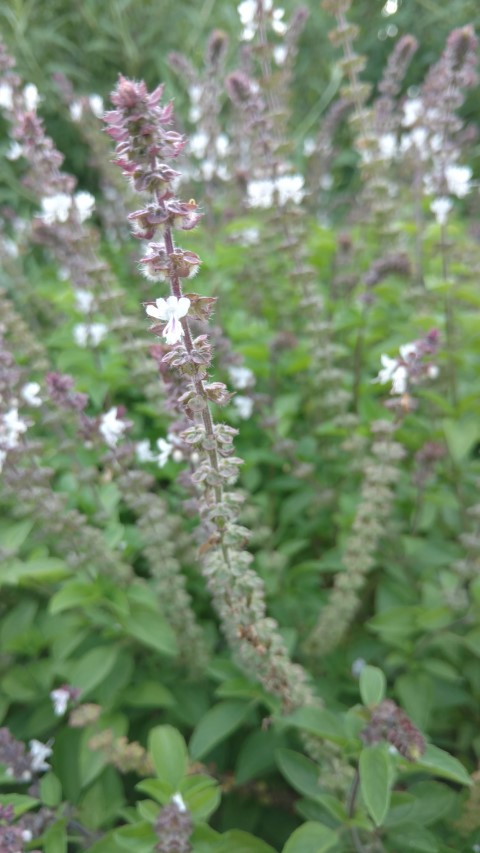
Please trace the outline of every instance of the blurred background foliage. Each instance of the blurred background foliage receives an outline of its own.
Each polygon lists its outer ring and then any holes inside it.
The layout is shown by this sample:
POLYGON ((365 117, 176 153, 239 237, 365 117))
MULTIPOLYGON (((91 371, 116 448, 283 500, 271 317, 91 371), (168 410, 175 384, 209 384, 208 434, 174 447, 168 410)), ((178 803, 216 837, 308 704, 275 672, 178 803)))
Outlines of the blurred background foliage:
MULTIPOLYGON (((185 98, 182 82, 169 66, 168 55, 171 50, 181 51, 200 67, 208 35, 216 27, 232 35, 227 69, 236 67, 239 61, 236 34, 238 26, 237 4, 218 0, 127 0, 88 0, 75 4, 62 0, 5 0, 0 6, 0 22, 2 37, 17 59, 19 71, 24 78, 35 83, 45 98, 42 112, 57 143, 67 156, 67 166, 88 184, 90 178, 85 174, 87 155, 61 106, 54 78, 55 73, 64 73, 79 94, 98 93, 106 98, 120 72, 127 76, 145 79, 150 87, 163 80, 175 98, 178 115, 182 115, 185 98)), ((415 35, 423 47, 414 59, 406 82, 406 86, 419 84, 427 68, 440 54, 451 28, 471 23, 477 28, 480 23, 480 4, 475 0, 355 0, 350 15, 362 27, 357 50, 369 58, 365 77, 376 85, 396 37, 409 33, 415 35)), ((317 0, 304 0, 310 11, 309 23, 302 33, 292 97, 292 118, 297 142, 316 130, 321 116, 338 93, 341 82, 334 63, 337 55, 328 38, 331 20, 317 0)), ((479 120, 480 107, 473 97, 465 106, 469 120, 479 120)), ((282 3, 288 16, 299 4, 291 0, 282 3)))

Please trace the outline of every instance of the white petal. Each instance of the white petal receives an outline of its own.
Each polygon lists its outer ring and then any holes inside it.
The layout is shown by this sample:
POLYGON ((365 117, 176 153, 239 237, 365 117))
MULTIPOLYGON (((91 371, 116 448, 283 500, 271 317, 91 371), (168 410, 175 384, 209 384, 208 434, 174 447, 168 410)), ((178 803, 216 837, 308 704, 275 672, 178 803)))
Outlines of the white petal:
POLYGON ((188 312, 190 305, 190 300, 186 297, 181 297, 178 301, 178 306, 176 311, 177 317, 181 317, 185 316, 188 312))

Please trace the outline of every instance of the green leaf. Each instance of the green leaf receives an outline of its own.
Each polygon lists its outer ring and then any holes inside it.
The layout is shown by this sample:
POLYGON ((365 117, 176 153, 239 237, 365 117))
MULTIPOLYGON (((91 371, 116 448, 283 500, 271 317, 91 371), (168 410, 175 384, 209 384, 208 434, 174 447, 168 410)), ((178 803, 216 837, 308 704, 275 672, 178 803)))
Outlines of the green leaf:
POLYGON ((155 681, 150 681, 146 680, 128 688, 122 696, 122 700, 128 707, 151 708, 161 708, 170 707, 175 704, 175 699, 172 693, 166 687, 155 681))
POLYGON ((320 769, 318 765, 303 755, 292 750, 286 749, 278 749, 275 754, 278 766, 283 775, 293 788, 303 795, 315 799, 317 795, 321 793, 319 783, 320 769))
POLYGON ((148 740, 148 751, 152 758, 158 778, 163 782, 170 785, 173 793, 177 790, 187 771, 188 765, 188 755, 185 740, 178 730, 169 725, 162 725, 151 730, 148 740))
POLYGON ((52 808, 58 806, 62 799, 62 786, 57 776, 53 772, 49 772, 40 779, 40 796, 43 803, 47 806, 52 808))
POLYGON ((23 814, 34 808, 40 804, 40 800, 23 794, 6 794, 0 796, 0 805, 5 806, 12 805, 14 809, 14 813, 16 818, 20 817, 23 814))
POLYGON ((66 821, 62 820, 56 823, 47 830, 44 837, 44 853, 67 853, 67 844, 66 821))
POLYGON ((293 714, 281 718, 281 722, 307 732, 322 739, 326 739, 336 743, 345 743, 348 739, 343 723, 342 715, 336 714, 326 710, 312 707, 304 707, 296 710, 293 714))
POLYGON ((121 623, 126 633, 144 645, 164 655, 173 656, 177 654, 177 645, 173 631, 165 620, 160 614, 145 606, 133 604, 129 615, 121 618, 121 623))
POLYGON ((210 848, 217 853, 275 853, 274 849, 265 842, 247 832, 239 830, 230 830, 222 835, 220 843, 216 844, 210 848))
POLYGON ((145 822, 141 822, 134 825, 120 828, 113 835, 115 843, 123 850, 131 851, 131 853, 151 853, 156 843, 158 843, 158 837, 149 823, 145 822))
POLYGON ((180 785, 180 792, 188 808, 192 815, 194 822, 204 821, 208 819, 219 806, 221 799, 221 792, 218 783, 210 777, 205 775, 193 775, 185 778, 180 785))
POLYGON ((385 697, 386 689, 386 679, 382 670, 373 666, 367 665, 361 670, 359 682, 360 692, 363 704, 367 706, 374 706, 380 704, 385 697))
POLYGON ((0 570, 0 584, 16 586, 20 584, 37 583, 47 583, 59 581, 70 575, 72 570, 59 558, 51 557, 40 557, 25 561, 15 560, 5 563, 0 570))
POLYGON ((0 545, 1 549, 11 553, 19 550, 26 540, 35 522, 31 520, 24 520, 14 524, 10 524, 6 527, 2 527, 0 534, 0 545))
POLYGON ((391 849, 401 850, 403 852, 412 851, 412 853, 437 853, 441 849, 434 835, 422 826, 419 822, 408 824, 404 824, 399 828, 388 833, 388 838, 392 845, 391 849))
POLYGON ((102 599, 102 590, 100 584, 95 582, 89 583, 83 583, 76 580, 71 580, 64 585, 51 599, 49 603, 49 609, 50 613, 54 614, 62 612, 72 608, 85 607, 94 603, 102 599))
POLYGON ((381 826, 386 818, 390 804, 392 775, 388 756, 383 745, 365 747, 361 752, 359 762, 360 788, 366 807, 376 826, 381 826))
POLYGON ((331 850, 338 844, 338 838, 335 832, 331 829, 318 822, 308 821, 293 832, 283 848, 282 853, 327 853, 325 852, 331 850))
POLYGON ((205 715, 195 729, 192 735, 189 746, 191 755, 194 760, 202 758, 229 735, 240 727, 250 711, 251 705, 239 701, 227 700, 212 707, 205 715))
POLYGON ((443 419, 443 427, 448 448, 453 459, 457 464, 466 458, 480 437, 480 428, 477 420, 465 419, 461 421, 450 419, 443 419))
POLYGON ((463 765, 455 758, 443 750, 431 744, 428 744, 424 753, 415 763, 415 766, 428 770, 435 775, 452 780, 465 785, 472 785, 472 780, 463 765))
POLYGON ((238 785, 242 785, 260 775, 264 775, 268 771, 275 767, 275 751, 279 746, 279 741, 278 736, 275 732, 259 730, 252 733, 244 740, 239 752, 238 757, 235 774, 236 781, 238 785))
POLYGON ((82 690, 82 699, 105 679, 114 667, 120 651, 119 647, 112 645, 105 645, 90 650, 79 660, 68 663, 68 673, 69 681, 73 686, 82 690))

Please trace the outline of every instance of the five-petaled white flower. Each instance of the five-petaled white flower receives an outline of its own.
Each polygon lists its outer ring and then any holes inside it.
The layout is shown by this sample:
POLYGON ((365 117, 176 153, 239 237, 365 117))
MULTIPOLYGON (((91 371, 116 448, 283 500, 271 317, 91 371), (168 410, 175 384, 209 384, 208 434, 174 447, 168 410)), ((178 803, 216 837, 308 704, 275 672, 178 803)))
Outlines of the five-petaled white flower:
POLYGON ((100 420, 99 431, 108 445, 114 448, 117 444, 119 439, 123 434, 129 425, 119 418, 117 407, 112 407, 108 412, 103 414, 100 420))
POLYGON ((164 467, 168 460, 174 448, 172 444, 164 439, 160 437, 156 442, 158 450, 157 462, 160 468, 164 467))
POLYGON ((186 297, 178 298, 170 295, 167 299, 161 298, 156 299, 155 305, 146 305, 146 312, 150 317, 167 322, 162 333, 168 345, 174 344, 178 342, 184 334, 183 326, 180 319, 187 314, 190 306, 190 300, 186 297))
POLYGON ((44 772, 50 769, 50 764, 45 760, 50 757, 52 753, 52 749, 48 744, 44 744, 33 738, 30 742, 30 752, 29 752, 32 771, 36 773, 44 772))
POLYGON ((383 366, 378 375, 373 381, 385 384, 390 381, 392 382, 392 394, 404 394, 407 389, 408 371, 406 367, 399 363, 398 359, 393 359, 383 353, 381 356, 381 362, 383 366))
POLYGON ((52 701, 54 710, 54 714, 57 716, 63 716, 67 709, 70 698, 70 690, 63 688, 58 688, 50 692, 50 697, 52 701))
POLYGON ((453 205, 451 200, 445 197, 441 197, 436 199, 431 203, 430 208, 434 215, 439 225, 444 226, 447 221, 448 215, 452 209, 453 205))
POLYGON ((40 387, 39 383, 35 382, 30 382, 23 386, 21 390, 21 395, 27 404, 31 406, 36 407, 41 406, 42 402, 41 398, 39 397, 40 387))
POLYGON ((60 193, 50 196, 44 197, 41 201, 43 219, 47 224, 52 225, 58 222, 63 224, 67 221, 72 204, 72 197, 65 193, 60 193))

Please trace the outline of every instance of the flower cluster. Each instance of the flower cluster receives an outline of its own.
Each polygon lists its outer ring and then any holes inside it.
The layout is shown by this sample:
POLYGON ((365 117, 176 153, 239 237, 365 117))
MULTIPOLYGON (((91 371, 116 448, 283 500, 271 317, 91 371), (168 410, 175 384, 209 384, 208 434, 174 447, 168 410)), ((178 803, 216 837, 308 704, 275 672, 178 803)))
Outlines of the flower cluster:
POLYGON ((383 384, 392 382, 391 395, 403 395, 407 393, 412 384, 417 384, 426 378, 435 379, 439 373, 439 367, 429 360, 437 352, 439 343, 439 332, 434 328, 423 338, 417 341, 400 346, 400 357, 392 358, 385 354, 381 355, 382 368, 374 381, 383 384))
POLYGON ((405 758, 410 761, 417 761, 426 749, 425 739, 402 709, 391 700, 386 699, 373 709, 370 721, 365 729, 359 734, 365 744, 369 745, 385 740, 405 758))
POLYGON ((159 842, 155 847, 156 853, 171 853, 171 851, 176 851, 176 853, 189 853, 192 849, 191 845, 189 841, 193 828, 192 819, 180 793, 176 793, 172 798, 171 802, 162 808, 155 822, 154 827, 156 833, 159 838, 159 842))
POLYGON ((11 734, 8 728, 4 727, 0 729, 0 763, 6 766, 5 772, 8 777, 18 782, 31 782, 34 778, 50 769, 47 759, 52 755, 51 745, 42 743, 36 739, 32 739, 29 744, 30 748, 28 752, 22 742, 15 739, 11 734))

